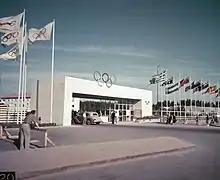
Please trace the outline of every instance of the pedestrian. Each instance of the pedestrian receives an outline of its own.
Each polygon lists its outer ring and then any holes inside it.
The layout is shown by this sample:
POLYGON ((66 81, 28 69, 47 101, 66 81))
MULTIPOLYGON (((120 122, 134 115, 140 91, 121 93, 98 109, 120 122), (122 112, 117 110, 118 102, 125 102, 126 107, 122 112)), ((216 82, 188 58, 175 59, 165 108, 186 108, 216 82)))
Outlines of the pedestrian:
POLYGON ((24 149, 28 149, 30 148, 31 132, 30 134, 31 125, 34 124, 35 124, 35 126, 39 127, 38 123, 38 119, 35 116, 36 111, 34 110, 30 111, 32 112, 25 114, 27 115, 23 121, 20 127, 20 131, 19 136, 20 134, 20 150, 24 149))
POLYGON ((208 127, 209 125, 209 116, 210 115, 206 114, 206 123, 208 127))
POLYGON ((112 124, 116 123, 115 122, 115 112, 113 111, 111 115, 112 124))
POLYGON ((199 120, 198 113, 196 116, 196 125, 198 125, 199 120))
POLYGON ((117 110, 115 114, 115 123, 118 124, 119 118, 119 111, 117 110))
POLYGON ((83 116, 83 120, 82 124, 85 125, 87 122, 86 111, 84 111, 83 116))

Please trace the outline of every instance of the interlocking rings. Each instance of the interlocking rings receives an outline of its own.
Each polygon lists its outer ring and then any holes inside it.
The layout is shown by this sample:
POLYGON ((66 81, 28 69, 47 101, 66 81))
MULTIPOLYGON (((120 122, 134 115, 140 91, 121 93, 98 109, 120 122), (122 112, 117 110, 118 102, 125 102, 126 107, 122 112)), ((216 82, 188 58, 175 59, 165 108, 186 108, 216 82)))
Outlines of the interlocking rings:
POLYGON ((39 29, 41 30, 37 33, 33 34, 33 37, 36 41, 38 38, 42 38, 42 37, 46 38, 46 28, 41 28, 43 29, 39 29))
POLYGON ((2 42, 6 43, 6 42, 12 38, 17 38, 19 36, 19 32, 12 32, 10 33, 9 33, 6 35, 2 37, 2 42))
POLYGON ((96 81, 97 81, 99 86, 102 87, 105 83, 107 87, 110 88, 113 84, 114 83, 116 82, 116 77, 114 76, 109 76, 109 74, 105 72, 106 73, 101 74, 99 71, 95 71, 93 75, 93 76, 95 80, 96 81))
POLYGON ((3 26, 7 26, 5 25, 11 26, 15 26, 16 25, 16 21, 13 21, 9 22, 3 22, 1 23, 0 21, 0 27, 3 26))
POLYGON ((11 51, 7 53, 9 54, 8 55, 12 57, 15 57, 16 55, 16 51, 11 51))

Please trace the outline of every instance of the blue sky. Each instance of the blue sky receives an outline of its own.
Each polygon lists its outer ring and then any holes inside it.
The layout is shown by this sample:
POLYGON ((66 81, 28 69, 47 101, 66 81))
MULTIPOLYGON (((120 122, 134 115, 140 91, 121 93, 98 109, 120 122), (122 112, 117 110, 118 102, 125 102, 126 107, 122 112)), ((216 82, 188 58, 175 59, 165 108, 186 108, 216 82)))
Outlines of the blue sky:
MULTIPOLYGON (((33 27, 38 28, 42 27, 54 19, 56 20, 55 55, 55 71, 56 75, 64 74, 87 79, 93 79, 93 72, 97 70, 117 76, 117 84, 141 88, 147 88, 155 91, 155 87, 148 86, 148 82, 156 70, 156 66, 160 65, 161 69, 168 69, 169 76, 181 77, 192 76, 193 80, 203 79, 215 83, 220 83, 220 33, 220 3, 216 0, 103 0, 63 0, 43 1, 21 0, 17 1, 11 0, 2 0, 0 7, 0 17, 10 16, 18 14, 22 12, 24 8, 27 10, 27 21, 29 29, 33 27)), ((31 83, 35 79, 40 76, 50 74, 51 45, 51 41, 46 42, 44 41, 29 46, 28 51, 28 89, 30 89, 31 83)), ((18 63, 9 61, 0 61, 1 85, 0 95, 18 92, 18 85, 19 67, 18 63)), ((0 47, 0 53, 6 52, 7 48, 0 47)), ((190 97, 189 93, 183 96, 190 97)), ((171 94, 168 98, 172 98, 171 94)))

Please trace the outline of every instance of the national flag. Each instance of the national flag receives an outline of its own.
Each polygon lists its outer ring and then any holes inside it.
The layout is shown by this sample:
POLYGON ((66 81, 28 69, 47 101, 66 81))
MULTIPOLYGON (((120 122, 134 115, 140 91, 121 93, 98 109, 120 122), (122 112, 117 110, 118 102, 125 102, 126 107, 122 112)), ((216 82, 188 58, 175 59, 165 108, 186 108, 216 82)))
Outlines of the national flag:
POLYGON ((215 93, 219 93, 220 91, 220 87, 216 89, 215 93))
POLYGON ((54 22, 52 22, 48 24, 42 28, 38 29, 34 28, 29 29, 29 36, 28 38, 31 43, 34 43, 36 41, 41 41, 50 40, 51 38, 52 30, 54 22))
POLYGON ((20 29, 20 25, 22 17, 23 17, 23 13, 20 14, 15 16, 13 16, 0 18, 0 32, 6 33, 12 31, 16 31, 20 29))
POLYGON ((179 87, 177 87, 171 90, 167 89, 165 90, 165 94, 170 94, 179 90, 179 87))
POLYGON ((3 54, 0 54, 0 60, 15 60, 17 57, 17 49, 18 45, 15 46, 7 52, 3 54))
POLYGON ((187 91, 191 90, 191 86, 190 85, 185 88, 185 92, 189 92, 187 91))
POLYGON ((22 29, 24 28, 19 29, 21 30, 16 31, 12 31, 4 34, 1 38, 1 43, 2 45, 6 45, 9 46, 14 44, 17 43, 21 42, 22 36, 22 29))
POLYGON ((161 86, 165 86, 173 83, 173 77, 170 78, 166 81, 161 84, 161 86))
POLYGON ((205 82, 207 83, 203 83, 201 87, 201 90, 203 90, 209 87, 209 82, 205 82))
POLYGON ((219 91, 216 96, 217 97, 215 98, 220 97, 220 91, 219 91))
POLYGON ((201 86, 201 81, 200 80, 195 83, 194 80, 191 85, 191 89, 193 89, 199 86, 201 86))
POLYGON ((172 89, 178 86, 179 84, 180 83, 175 83, 175 84, 166 88, 168 90, 172 89))
POLYGON ((189 77, 185 78, 180 81, 180 88, 189 83, 190 79, 189 77))
POLYGON ((204 93, 201 94, 206 94, 207 93, 211 94, 215 94, 217 89, 217 86, 216 85, 212 85, 214 86, 210 86, 204 93))
POLYGON ((202 88, 201 86, 197 86, 197 87, 193 89, 193 93, 200 91, 199 92, 203 89, 202 88))

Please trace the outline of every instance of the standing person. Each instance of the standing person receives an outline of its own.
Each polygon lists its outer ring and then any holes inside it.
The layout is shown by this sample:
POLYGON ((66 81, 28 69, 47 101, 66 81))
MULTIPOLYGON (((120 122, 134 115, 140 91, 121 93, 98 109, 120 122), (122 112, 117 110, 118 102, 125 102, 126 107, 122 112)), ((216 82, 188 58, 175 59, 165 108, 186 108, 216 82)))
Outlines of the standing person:
POLYGON ((115 123, 118 124, 119 118, 119 111, 117 110, 115 114, 115 123))
POLYGON ((196 116, 196 125, 198 125, 199 120, 198 113, 196 116))
POLYGON ((206 114, 206 123, 208 127, 209 125, 209 116, 210 115, 206 114))
POLYGON ((85 125, 87 121, 86 115, 86 111, 84 111, 83 116, 83 120, 82 124, 85 125))
POLYGON ((38 119, 35 116, 36 111, 34 110, 33 110, 28 114, 27 115, 23 121, 22 125, 21 123, 20 132, 20 150, 25 149, 29 149, 30 147, 31 134, 30 133, 31 124, 33 124, 33 123, 38 127, 39 127, 38 123, 38 119))
POLYGON ((116 123, 115 122, 115 112, 113 111, 111 115, 112 124, 116 123))

